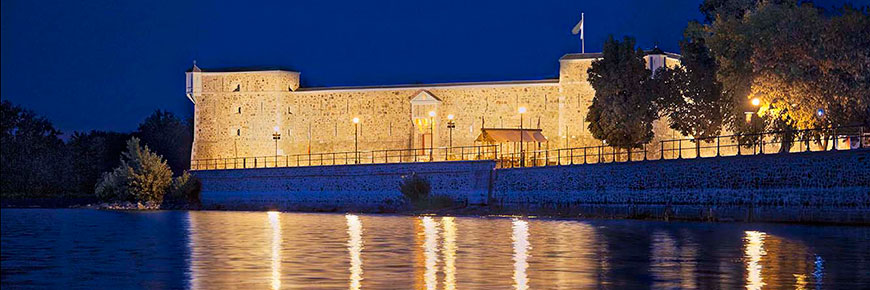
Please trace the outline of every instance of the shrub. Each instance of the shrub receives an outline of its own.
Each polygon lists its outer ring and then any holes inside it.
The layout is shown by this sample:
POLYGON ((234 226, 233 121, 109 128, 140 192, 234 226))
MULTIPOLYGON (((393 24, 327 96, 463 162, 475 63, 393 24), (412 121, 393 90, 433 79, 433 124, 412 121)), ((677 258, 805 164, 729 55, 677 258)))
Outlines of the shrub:
POLYGON ((200 180, 194 176, 191 176, 186 170, 183 174, 173 179, 168 193, 164 200, 165 201, 180 204, 199 204, 200 200, 200 194, 202 185, 200 180))
POLYGON ((402 182, 400 186, 400 190, 403 195, 412 202, 417 202, 426 198, 427 198, 431 190, 431 187, 428 181, 419 176, 415 173, 410 174, 412 175, 402 177, 402 182))
POLYGON ((172 180, 172 172, 162 157, 154 153, 146 146, 141 146, 138 138, 133 137, 127 143, 127 151, 122 153, 121 164, 111 172, 104 174, 102 180, 96 185, 96 193, 99 198, 105 201, 122 201, 154 203, 161 203, 166 192, 172 180))
POLYGON ((431 185, 427 180, 414 173, 407 176, 403 176, 400 190, 404 197, 410 201, 414 208, 424 210, 446 208, 454 205, 453 199, 445 195, 431 195, 431 185))

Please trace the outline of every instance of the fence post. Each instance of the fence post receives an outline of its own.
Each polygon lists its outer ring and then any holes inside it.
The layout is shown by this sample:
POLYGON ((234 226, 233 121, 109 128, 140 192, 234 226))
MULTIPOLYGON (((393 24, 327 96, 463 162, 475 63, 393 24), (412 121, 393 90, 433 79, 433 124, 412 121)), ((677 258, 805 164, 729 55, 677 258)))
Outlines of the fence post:
POLYGON ((716 157, 720 157, 720 142, 721 144, 720 136, 717 136, 716 143, 717 141, 716 153, 716 157))
POLYGON ((604 146, 598 146, 598 163, 602 163, 602 147, 604 146))
POLYGON ((660 158, 658 159, 662 160, 666 159, 664 155, 664 140, 660 141, 660 158))
POLYGON ((832 131, 833 139, 833 143, 832 150, 835 151, 837 150, 838 137, 836 132, 836 128, 833 128, 832 131))
POLYGON ((759 147, 759 151, 760 155, 763 155, 764 153, 764 139, 764 134, 761 134, 759 139, 760 144, 759 147))
POLYGON ((677 159, 682 159, 681 148, 682 150, 682 139, 678 139, 677 142, 678 140, 678 155, 677 159))

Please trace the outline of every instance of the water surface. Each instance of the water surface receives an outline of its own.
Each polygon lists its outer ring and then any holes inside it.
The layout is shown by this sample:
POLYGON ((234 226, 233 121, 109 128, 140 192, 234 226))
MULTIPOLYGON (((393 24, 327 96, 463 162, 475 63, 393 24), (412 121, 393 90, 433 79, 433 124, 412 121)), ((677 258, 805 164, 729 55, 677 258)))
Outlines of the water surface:
POLYGON ((730 288, 767 289, 864 288, 870 286, 870 228, 862 227, 724 223, 697 223, 606 220, 551 220, 512 218, 418 217, 397 216, 260 212, 186 212, 182 211, 126 212, 87 210, 2 209, 2 287, 96 288, 303 289, 525 289, 628 288, 730 288))

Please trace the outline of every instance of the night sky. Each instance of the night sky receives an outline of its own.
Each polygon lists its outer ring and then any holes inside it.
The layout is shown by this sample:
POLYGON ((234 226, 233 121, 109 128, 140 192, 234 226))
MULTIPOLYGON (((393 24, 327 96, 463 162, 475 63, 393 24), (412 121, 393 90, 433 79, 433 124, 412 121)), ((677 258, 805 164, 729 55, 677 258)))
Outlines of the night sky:
MULTIPOLYGON (((703 19, 697 9, 701 0, 648 1, 555 1, 551 0, 451 1, 131 1, 104 0, 59 1, 2 0, 2 98, 31 109, 53 121, 64 132, 92 130, 129 131, 155 109, 169 110, 185 117, 192 116, 192 105, 184 95, 184 72, 194 60, 203 68, 251 66, 276 66, 301 72, 304 87, 535 79, 556 78, 558 70, 558 58, 564 54, 579 51, 579 40, 569 32, 579 19, 581 10, 586 13, 586 52, 598 52, 607 36, 634 36, 642 48, 649 48, 656 44, 666 51, 678 52, 678 41, 688 20, 703 19)), ((866 6, 870 0, 849 1, 815 1, 825 8, 846 2, 866 6)))

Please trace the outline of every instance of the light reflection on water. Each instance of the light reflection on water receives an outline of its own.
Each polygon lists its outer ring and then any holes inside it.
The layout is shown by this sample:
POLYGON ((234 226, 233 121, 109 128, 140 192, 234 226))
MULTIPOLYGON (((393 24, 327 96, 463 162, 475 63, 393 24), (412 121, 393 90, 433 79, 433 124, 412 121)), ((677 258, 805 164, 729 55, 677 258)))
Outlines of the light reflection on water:
POLYGON ((82 288, 173 288, 216 289, 228 288, 263 289, 494 289, 663 288, 703 289, 715 288, 780 289, 857 288, 870 282, 870 229, 863 227, 822 227, 783 225, 683 223, 631 221, 567 221, 512 218, 416 217, 342 214, 309 214, 266 212, 114 212, 81 210, 2 210, 2 251, 3 287, 29 285, 41 288, 77 287, 82 288))

